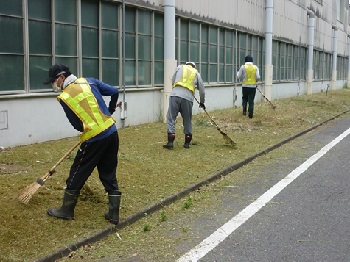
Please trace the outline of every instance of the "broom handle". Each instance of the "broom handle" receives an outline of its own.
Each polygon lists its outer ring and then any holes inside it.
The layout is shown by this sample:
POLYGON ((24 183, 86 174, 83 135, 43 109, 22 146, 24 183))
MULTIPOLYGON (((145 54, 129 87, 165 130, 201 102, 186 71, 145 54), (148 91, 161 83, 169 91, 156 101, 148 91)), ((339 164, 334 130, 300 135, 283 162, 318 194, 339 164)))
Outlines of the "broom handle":
POLYGON ((60 163, 66 158, 70 155, 73 150, 80 145, 81 142, 80 141, 77 143, 63 155, 61 159, 41 178, 43 181, 47 181, 45 180, 54 173, 55 173, 55 170, 60 163))
MULTIPOLYGON (((222 132, 218 125, 216 123, 206 110, 207 109, 202 108, 207 115, 217 128, 218 130, 222 132)), ((197 103, 200 104, 196 97, 194 97, 197 103)))

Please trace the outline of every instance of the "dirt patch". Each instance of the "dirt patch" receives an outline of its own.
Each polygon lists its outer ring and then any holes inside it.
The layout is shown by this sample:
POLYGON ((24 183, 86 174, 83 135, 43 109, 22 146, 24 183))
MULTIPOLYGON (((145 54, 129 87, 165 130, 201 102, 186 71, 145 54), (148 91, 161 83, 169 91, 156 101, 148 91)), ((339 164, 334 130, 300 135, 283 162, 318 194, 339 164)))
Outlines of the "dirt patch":
POLYGON ((10 164, 0 164, 0 175, 11 174, 15 175, 16 174, 20 172, 23 172, 27 170, 26 167, 18 165, 10 164))

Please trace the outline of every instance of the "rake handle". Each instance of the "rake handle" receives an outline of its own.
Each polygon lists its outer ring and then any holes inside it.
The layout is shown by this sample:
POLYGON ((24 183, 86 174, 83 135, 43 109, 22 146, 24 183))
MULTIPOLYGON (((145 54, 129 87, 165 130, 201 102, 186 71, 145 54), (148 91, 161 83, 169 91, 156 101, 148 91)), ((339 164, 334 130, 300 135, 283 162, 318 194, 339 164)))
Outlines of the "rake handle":
POLYGON ((264 98, 269 102, 273 109, 277 108, 276 107, 265 95, 266 94, 262 93, 262 91, 257 87, 256 86, 257 89, 264 98))

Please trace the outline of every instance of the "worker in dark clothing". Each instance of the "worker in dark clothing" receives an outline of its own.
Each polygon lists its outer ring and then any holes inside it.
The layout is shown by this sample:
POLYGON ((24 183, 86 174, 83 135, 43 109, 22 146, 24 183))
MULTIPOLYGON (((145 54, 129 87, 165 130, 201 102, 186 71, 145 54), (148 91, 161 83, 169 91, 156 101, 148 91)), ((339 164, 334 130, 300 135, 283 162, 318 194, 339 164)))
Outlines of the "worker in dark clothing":
POLYGON ((74 211, 81 189, 95 168, 97 167, 100 179, 108 195, 109 203, 109 209, 104 218, 117 225, 119 221, 119 210, 121 197, 116 176, 116 170, 118 161, 119 139, 115 121, 111 115, 121 103, 117 103, 119 94, 118 88, 111 86, 93 78, 78 78, 72 74, 67 66, 56 64, 49 69, 49 77, 44 84, 51 84, 55 92, 62 92, 57 98, 63 108, 70 123, 77 130, 82 132, 80 136, 81 144, 70 170, 69 176, 66 181, 66 188, 64 192, 63 203, 60 208, 48 208, 48 215, 58 218, 68 220, 74 219, 74 211), (108 108, 104 101, 103 96, 111 96, 108 108))
POLYGON ((254 101, 256 93, 257 84, 256 84, 259 79, 260 79, 259 68, 255 65, 253 63, 253 59, 254 58, 249 55, 248 54, 245 58, 245 64, 241 66, 238 72, 237 73, 237 78, 243 80, 242 85, 242 99, 243 115, 246 115, 247 111, 247 103, 248 105, 248 116, 249 118, 253 118, 254 106, 254 101))
POLYGON ((202 78, 197 70, 194 62, 186 62, 186 65, 179 65, 173 75, 172 80, 172 84, 173 88, 169 98, 169 108, 167 114, 167 128, 168 142, 162 147, 169 149, 173 149, 173 143, 175 139, 175 127, 176 119, 179 112, 183 119, 184 132, 185 136, 184 148, 190 148, 190 143, 192 139, 192 110, 194 97, 196 88, 199 90, 200 100, 199 106, 205 110, 205 91, 202 78))

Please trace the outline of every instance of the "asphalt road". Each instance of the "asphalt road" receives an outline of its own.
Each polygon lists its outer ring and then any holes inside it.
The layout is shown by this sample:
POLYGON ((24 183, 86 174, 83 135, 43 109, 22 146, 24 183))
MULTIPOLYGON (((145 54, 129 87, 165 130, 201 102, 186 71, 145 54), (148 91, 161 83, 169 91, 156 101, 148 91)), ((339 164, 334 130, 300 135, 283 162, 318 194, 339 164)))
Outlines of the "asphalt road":
POLYGON ((288 153, 273 157, 267 165, 259 164, 259 159, 255 161, 255 167, 246 170, 247 174, 254 174, 254 179, 250 179, 249 183, 233 186, 228 185, 222 195, 222 205, 213 206, 210 212, 191 222, 191 227, 195 232, 191 240, 183 243, 179 243, 177 251, 183 254, 178 261, 237 261, 241 262, 252 261, 266 262, 313 261, 323 262, 350 261, 350 150, 350 135, 344 133, 349 132, 350 124, 350 119, 343 119, 314 132, 298 142, 294 142, 288 153))

